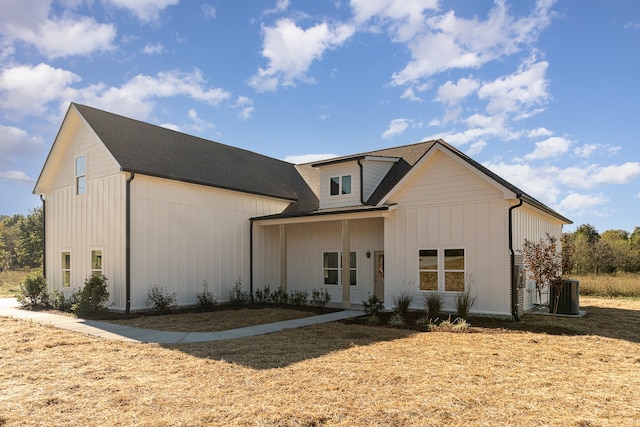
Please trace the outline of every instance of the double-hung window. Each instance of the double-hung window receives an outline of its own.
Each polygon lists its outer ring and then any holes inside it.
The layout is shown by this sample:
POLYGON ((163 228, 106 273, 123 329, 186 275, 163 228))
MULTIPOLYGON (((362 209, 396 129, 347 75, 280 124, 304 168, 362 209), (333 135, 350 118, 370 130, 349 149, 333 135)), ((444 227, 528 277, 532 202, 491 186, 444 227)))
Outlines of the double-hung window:
POLYGON ((331 196, 351 194, 351 175, 340 176, 330 178, 330 194, 331 196))
MULTIPOLYGON (((340 252, 323 252, 323 269, 324 285, 338 285, 341 283, 342 257, 340 252)), ((350 285, 356 286, 357 282, 357 259, 356 252, 350 252, 350 285)))
POLYGON ((61 270, 62 274, 62 287, 70 287, 71 267, 71 259, 70 252, 62 252, 62 266, 61 270))
POLYGON ((91 276, 103 276, 102 261, 102 250, 91 250, 91 276))
POLYGON ((75 159, 75 179, 76 195, 86 194, 87 189, 86 166, 86 156, 80 156, 75 159))
POLYGON ((419 249, 418 253, 419 275, 420 290, 425 291, 454 292, 465 292, 465 250, 461 248, 448 248, 446 249, 419 249))

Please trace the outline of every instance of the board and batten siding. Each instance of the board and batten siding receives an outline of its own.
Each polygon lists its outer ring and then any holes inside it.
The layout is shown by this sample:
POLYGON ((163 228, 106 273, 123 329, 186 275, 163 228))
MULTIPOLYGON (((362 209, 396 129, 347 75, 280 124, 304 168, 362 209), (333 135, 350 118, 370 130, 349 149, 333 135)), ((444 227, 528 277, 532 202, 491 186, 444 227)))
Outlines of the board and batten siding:
POLYGON ((290 202, 277 199, 141 175, 136 175, 131 184, 131 310, 143 309, 149 287, 155 285, 165 288, 170 293, 176 293, 179 305, 196 303, 196 293, 203 291, 202 284, 206 282, 210 290, 218 300, 228 300, 228 291, 240 279, 245 291, 249 292, 250 256, 250 218, 279 213, 287 207, 290 202))
POLYGON ((102 250, 103 274, 108 278, 109 304, 123 307, 125 298, 123 284, 125 280, 124 270, 119 267, 125 263, 125 174, 121 173, 117 163, 93 131, 72 108, 51 154, 38 189, 44 195, 45 201, 47 282, 49 290, 61 291, 67 297, 81 288, 91 273, 91 250, 102 250), (87 192, 82 195, 75 195, 75 158, 86 155, 87 192), (62 252, 69 252, 71 256, 71 286, 64 289, 62 277, 62 252))
MULTIPOLYGON (((546 233, 557 238, 558 250, 562 249, 562 233, 563 223, 558 220, 531 207, 526 204, 513 210, 513 245, 515 253, 519 254, 523 247, 525 239, 536 243, 542 240, 546 242, 546 233)), ((525 280, 525 289, 523 294, 524 310, 530 309, 537 303, 546 303, 548 296, 543 294, 543 301, 537 301, 537 296, 535 288, 535 283, 531 280, 525 280)))
MULTIPOLYGON (((332 302, 339 304, 342 300, 342 285, 325 285, 323 273, 323 252, 342 252, 342 220, 328 220, 324 221, 285 224, 287 263, 287 291, 306 291, 311 295, 312 290, 326 289, 330 293, 332 302)), ((350 287, 350 302, 359 305, 374 292, 374 252, 382 250, 384 246, 383 235, 383 218, 367 218, 365 219, 349 219, 350 251, 356 253, 357 285, 350 287), (367 259, 366 252, 371 252, 371 257, 367 259)), ((268 284, 273 291, 281 285, 279 268, 280 264, 280 250, 279 225, 257 226, 256 234, 260 236, 254 243, 259 262, 255 263, 254 288, 260 289, 268 284)))
MULTIPOLYGON (((502 191, 444 153, 437 152, 421 166, 388 201, 397 204, 385 224, 385 305, 391 309, 393 298, 405 288, 413 289, 418 295, 414 302, 415 308, 423 308, 419 288, 418 249, 432 249, 461 248, 465 250, 465 272, 471 294, 478 298, 471 310, 476 313, 499 315, 510 315, 509 255, 508 250, 508 204, 502 191)), ((445 310, 455 310, 455 293, 445 293, 443 298, 445 310)))

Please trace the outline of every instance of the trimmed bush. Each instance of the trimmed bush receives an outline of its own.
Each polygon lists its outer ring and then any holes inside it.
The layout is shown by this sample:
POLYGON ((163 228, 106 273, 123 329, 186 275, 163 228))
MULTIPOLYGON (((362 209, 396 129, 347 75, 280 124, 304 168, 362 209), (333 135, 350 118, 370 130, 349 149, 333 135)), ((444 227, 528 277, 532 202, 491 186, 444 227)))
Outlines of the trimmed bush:
POLYGON ((147 293, 146 303, 147 307, 158 313, 167 314, 172 312, 177 306, 177 293, 168 293, 167 289, 158 285, 152 285, 149 289, 147 293))
POLYGON ((46 286, 46 280, 41 272, 30 273, 20 284, 19 293, 17 296, 17 300, 21 305, 26 306, 28 305, 33 307, 40 306, 44 306, 48 305, 48 296, 46 286))
POLYGON ((229 290, 229 300, 231 304, 237 305, 241 305, 245 304, 249 302, 251 298, 250 294, 244 291, 243 288, 242 282, 239 277, 233 288, 229 290))
POLYGON ((109 295, 107 283, 107 277, 103 275, 93 275, 86 279, 83 288, 75 294, 75 301, 71 306, 71 310, 75 315, 97 313, 106 309, 105 305, 109 298, 109 295))

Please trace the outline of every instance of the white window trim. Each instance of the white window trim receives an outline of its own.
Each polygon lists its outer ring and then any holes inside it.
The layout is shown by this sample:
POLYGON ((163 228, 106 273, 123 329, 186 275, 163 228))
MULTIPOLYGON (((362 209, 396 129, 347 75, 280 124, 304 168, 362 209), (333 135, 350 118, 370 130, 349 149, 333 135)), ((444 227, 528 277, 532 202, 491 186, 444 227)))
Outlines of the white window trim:
POLYGON ((74 190, 75 196, 83 196, 87 194, 88 188, 88 180, 87 176, 88 162, 88 157, 86 153, 74 157, 73 170, 74 168, 74 190), (77 160, 84 157, 84 174, 77 174, 77 160), (79 192, 80 188, 78 184, 79 178, 84 178, 84 182, 85 184, 84 188, 84 192, 79 192))
POLYGON ((333 198, 344 197, 348 197, 352 196, 353 192, 353 188, 354 180, 352 174, 340 174, 336 175, 329 176, 329 197, 333 198), (349 193, 343 193, 343 181, 347 176, 350 180, 350 189, 349 193), (331 194, 331 189, 332 183, 334 178, 338 178, 338 194, 331 194))
POLYGON ((72 264, 73 262, 72 251, 67 249, 62 249, 60 252, 61 270, 60 268, 61 280, 61 289, 70 289, 72 281, 72 264), (63 257, 67 252, 69 255, 69 268, 65 268, 63 261, 63 257), (65 287, 64 273, 69 271, 69 285, 65 287))
POLYGON ((104 275, 104 249, 100 247, 91 248, 89 260, 90 274, 92 276, 97 272, 99 271, 101 276, 104 275), (101 255, 101 267, 99 270, 93 268, 93 254, 96 250, 101 252, 100 257, 101 255))
POLYGON ((452 295, 461 294, 468 291, 466 277, 467 279, 468 252, 466 246, 461 245, 429 246, 425 245, 416 248, 417 275, 418 291, 424 293, 440 293, 452 295), (420 260, 419 251, 422 250, 437 250, 437 264, 438 286, 438 291, 420 289, 420 272, 425 270, 420 270, 420 260), (465 270, 447 270, 444 268, 445 256, 445 250, 464 250, 465 270), (464 291, 445 291, 445 272, 462 272, 464 277, 464 291))
MULTIPOLYGON (((322 280, 323 286, 342 286, 342 251, 333 249, 327 250, 322 250, 322 276, 322 280), (337 270, 334 268, 324 268, 324 255, 327 253, 338 253, 338 283, 336 284, 324 284, 324 274, 326 270, 337 270)), ((356 276, 354 285, 349 284, 354 288, 359 287, 358 260, 358 251, 349 251, 355 254, 356 262, 356 267, 350 266, 350 271, 354 271, 356 276)))

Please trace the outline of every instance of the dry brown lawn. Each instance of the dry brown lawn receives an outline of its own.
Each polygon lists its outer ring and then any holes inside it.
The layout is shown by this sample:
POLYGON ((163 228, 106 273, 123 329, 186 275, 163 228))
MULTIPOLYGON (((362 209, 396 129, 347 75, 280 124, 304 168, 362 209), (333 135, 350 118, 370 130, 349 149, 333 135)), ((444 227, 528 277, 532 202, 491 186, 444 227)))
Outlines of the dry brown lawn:
POLYGON ((157 316, 142 316, 129 319, 113 319, 108 322, 128 325, 134 327, 148 329, 187 332, 208 332, 221 331, 255 325, 286 320, 291 320, 314 315, 314 311, 305 311, 293 309, 265 307, 261 308, 244 308, 196 313, 163 315, 157 316))
POLYGON ((582 305, 590 314, 582 319, 555 319, 528 315, 520 325, 505 321, 501 327, 473 327, 467 332, 418 332, 352 324, 332 323, 239 340, 166 346, 111 341, 27 322, 0 318, 0 426, 101 426, 108 425, 173 426, 227 425, 280 426, 417 426, 628 426, 640 423, 640 301, 582 298, 582 305))

